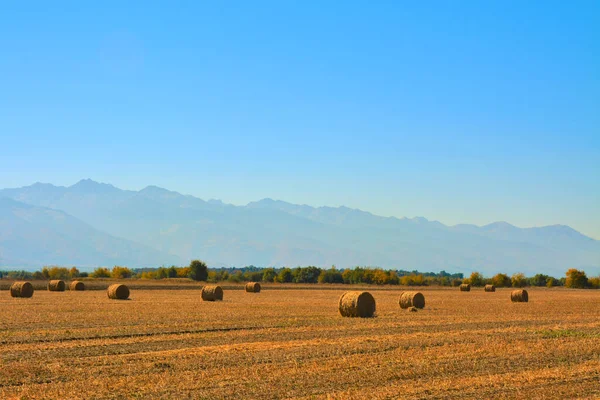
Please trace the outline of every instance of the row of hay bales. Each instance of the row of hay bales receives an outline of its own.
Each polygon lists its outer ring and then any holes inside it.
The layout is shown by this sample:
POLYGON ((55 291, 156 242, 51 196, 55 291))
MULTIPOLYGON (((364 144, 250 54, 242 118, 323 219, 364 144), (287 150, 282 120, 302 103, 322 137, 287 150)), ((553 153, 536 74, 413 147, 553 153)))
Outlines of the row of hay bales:
MULTIPOLYGON (((33 296, 34 288, 30 282, 14 282, 10 289, 11 297, 29 298, 33 296)), ((217 301, 223 299, 223 290, 220 286, 214 285, 206 285, 202 288, 201 295, 202 300, 207 301, 217 301)), ((129 298, 130 294, 129 288, 123 284, 113 284, 106 289, 109 299, 119 299, 123 300, 129 298)), ((65 291, 66 287, 66 283, 61 280, 51 280, 48 284, 48 291, 65 291)), ((257 282, 248 282, 245 287, 245 291, 251 293, 259 293, 261 290, 261 285, 257 282)), ((69 286, 70 290, 75 291, 80 291, 85 290, 85 284, 80 281, 72 281, 69 286)))
MULTIPOLYGON (((205 285, 202 289, 201 293, 201 297, 203 301, 219 301, 223 300, 223 290, 220 286, 216 285, 205 285)), ((261 289, 260 283, 256 282, 248 282, 245 286, 245 291, 249 293, 260 293, 261 289)))
MULTIPOLYGON (((360 317, 365 318, 374 316, 376 311, 376 303, 374 297, 368 292, 353 291, 351 292, 346 292, 340 297, 338 306, 340 314, 344 317, 360 317)), ((406 309, 413 312, 425 307, 425 298, 422 293, 414 291, 408 291, 402 293, 399 299, 399 305, 402 309, 406 309)))
MULTIPOLYGON (((368 292, 352 291, 354 292, 346 292, 340 297, 338 305, 340 314, 345 317, 374 317, 376 309, 375 298, 368 292)), ((408 291, 402 293, 399 299, 399 307, 414 312, 425 307, 425 298, 422 293, 415 291, 408 291)), ((217 285, 206 285, 202 288, 201 295, 202 301, 223 301, 223 289, 217 285)), ((10 289, 11 297, 32 297, 34 290, 30 282, 14 282, 10 289)), ((129 298, 130 294, 129 288, 123 284, 114 284, 108 287, 107 292, 109 298, 124 300, 129 298)), ((528 294, 526 290, 520 289, 511 292, 511 302, 528 302, 528 294)), ((65 281, 55 280, 49 282, 48 291, 64 291, 66 286, 65 281)), ((245 291, 251 293, 259 293, 262 287, 256 282, 248 282, 245 287, 245 291)), ((86 289, 82 281, 73 281, 69 286, 71 290, 77 291, 86 289)), ((495 291, 494 285, 486 285, 485 291, 495 291)), ((461 286, 460 291, 470 291, 470 285, 465 284, 465 288, 461 286)))
MULTIPOLYGON (((66 285, 65 281, 61 280, 50 280, 47 287, 49 291, 57 291, 61 292, 66 290, 66 285)), ((85 284, 80 281, 72 281, 69 285, 69 289, 72 291, 81 291, 85 290, 85 284)))
MULTIPOLYGON (((511 291, 511 297, 512 301, 517 302, 528 302, 528 294, 526 290, 521 289, 511 291)), ((495 286, 487 283, 484 287, 484 292, 495 292, 496 290, 495 286)), ((462 284, 459 286, 459 290, 469 292, 471 288, 470 284, 462 284)))
MULTIPOLYGON (((33 296, 34 290, 33 285, 29 282, 14 282, 10 288, 10 293, 12 297, 23 298, 29 298, 33 296)), ((130 294, 129 289, 125 284, 114 284, 109 286, 107 290, 108 297, 111 299, 128 299, 130 294)), ((61 280, 51 280, 48 284, 48 291, 56 291, 63 292, 66 288, 65 282, 61 280)), ((85 284, 80 281, 74 281, 70 283, 69 288, 72 291, 81 291, 85 290, 85 284)))
MULTIPOLYGON (((523 289, 519 289, 511 291, 511 302, 528 302, 528 292, 523 289)), ((496 290, 495 286, 487 283, 484 287, 484 292, 495 292, 496 290)), ((467 292, 471 290, 470 284, 462 284, 458 287, 460 291, 467 291, 467 292)))
MULTIPOLYGON (((344 317, 374 317, 376 308, 375 298, 368 292, 353 291, 355 292, 346 292, 339 298, 339 312, 344 317)), ((411 312, 414 312, 425 307, 425 298, 422 293, 414 291, 408 291, 402 293, 399 300, 399 304, 402 309, 406 309, 411 312)), ((528 302, 528 294, 526 290, 521 289, 511 291, 511 302, 528 302)), ((496 291, 493 287, 485 291, 496 291)))

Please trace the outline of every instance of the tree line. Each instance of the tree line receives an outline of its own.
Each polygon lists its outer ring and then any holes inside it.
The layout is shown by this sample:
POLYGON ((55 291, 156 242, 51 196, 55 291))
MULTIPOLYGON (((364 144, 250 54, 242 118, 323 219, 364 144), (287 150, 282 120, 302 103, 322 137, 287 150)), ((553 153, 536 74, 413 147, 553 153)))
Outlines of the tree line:
POLYGON ((189 266, 181 267, 176 266, 138 269, 132 269, 122 266, 115 266, 111 269, 104 267, 98 267, 92 273, 81 272, 75 267, 69 268, 54 266, 44 266, 41 271, 32 272, 22 271, 0 271, 0 278, 47 280, 51 279, 100 278, 125 279, 131 278, 142 279, 159 279, 180 278, 211 282, 230 282, 235 283, 252 281, 286 283, 370 284, 385 285, 424 286, 458 286, 464 282, 476 287, 491 284, 497 287, 526 287, 530 286, 545 287, 563 286, 571 288, 593 288, 600 289, 600 277, 588 278, 585 272, 577 269, 569 269, 564 277, 558 278, 543 274, 537 274, 529 278, 520 272, 509 276, 500 272, 492 277, 484 277, 480 272, 474 272, 466 279, 462 273, 449 273, 442 271, 438 273, 400 270, 386 270, 379 268, 356 267, 352 269, 338 269, 334 266, 328 269, 324 269, 314 266, 290 268, 263 268, 252 266, 240 268, 209 268, 202 260, 193 260, 189 266))

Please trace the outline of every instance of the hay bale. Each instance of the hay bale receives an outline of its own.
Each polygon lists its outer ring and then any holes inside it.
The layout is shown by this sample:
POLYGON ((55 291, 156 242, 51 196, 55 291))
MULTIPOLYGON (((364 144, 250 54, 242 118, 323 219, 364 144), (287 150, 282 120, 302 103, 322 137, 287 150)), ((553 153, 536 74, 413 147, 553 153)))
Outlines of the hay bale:
POLYGON ((416 312, 419 310, 415 307, 409 307, 408 310, 410 312, 416 312))
POLYGON ((259 293, 261 290, 261 285, 257 282, 247 282, 245 286, 245 291, 251 293, 259 293))
POLYGON ((511 293, 511 301, 514 302, 528 302, 528 293, 527 291, 523 289, 518 289, 520 290, 513 290, 511 293))
POLYGON ((342 316, 347 317, 373 317, 376 309, 375 301, 372 295, 367 292, 360 292, 356 291, 354 292, 347 292, 342 295, 339 300, 339 311, 342 316))
POLYGON ((60 280, 50 280, 48 283, 48 291, 61 291, 59 292, 65 291, 66 287, 66 285, 64 281, 60 280))
POLYGON ((127 300, 129 297, 130 293, 129 289, 126 285, 122 284, 114 284, 110 286, 107 288, 108 299, 127 300))
POLYGON ((30 282, 21 281, 19 282, 15 282, 11 285, 10 289, 10 293, 12 297, 21 298, 31 298, 34 292, 34 288, 30 282))
POLYGON ((461 284, 459 287, 460 291, 464 291, 469 292, 471 288, 470 284, 461 284))
POLYGON ((486 284, 484 288, 484 291, 487 292, 495 292, 495 286, 490 284, 486 284))
POLYGON ((85 285, 83 282, 79 281, 72 281, 69 286, 69 289, 72 291, 84 291, 85 289, 85 285))
POLYGON ((221 287, 217 285, 207 285, 202 288, 201 296, 203 301, 212 301, 223 300, 223 291, 221 287))
POLYGON ((399 300, 399 304, 402 309, 406 309, 412 307, 420 308, 421 309, 425 307, 425 299, 422 293, 414 291, 408 291, 402 293, 399 300))

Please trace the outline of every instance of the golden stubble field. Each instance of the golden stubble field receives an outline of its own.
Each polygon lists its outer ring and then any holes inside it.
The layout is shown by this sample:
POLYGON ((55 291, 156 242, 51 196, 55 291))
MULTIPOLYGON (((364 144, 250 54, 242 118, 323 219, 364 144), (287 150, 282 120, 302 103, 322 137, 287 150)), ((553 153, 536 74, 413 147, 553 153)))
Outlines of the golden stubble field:
POLYGON ((315 285, 315 289, 282 290, 266 287, 257 295, 238 290, 225 290, 224 302, 201 302, 199 290, 132 290, 131 301, 110 301, 104 291, 68 292, 59 293, 37 290, 32 299, 12 299, 6 290, 0 294, 0 398, 104 399, 139 399, 301 398, 334 399, 462 398, 600 398, 600 290, 529 289, 530 303, 510 303, 510 289, 498 289, 494 294, 475 288, 470 292, 460 292, 456 289, 420 289, 426 298, 426 309, 412 314, 397 306, 402 289, 370 289, 377 302, 377 318, 368 319, 341 318, 336 307, 343 291, 315 285))

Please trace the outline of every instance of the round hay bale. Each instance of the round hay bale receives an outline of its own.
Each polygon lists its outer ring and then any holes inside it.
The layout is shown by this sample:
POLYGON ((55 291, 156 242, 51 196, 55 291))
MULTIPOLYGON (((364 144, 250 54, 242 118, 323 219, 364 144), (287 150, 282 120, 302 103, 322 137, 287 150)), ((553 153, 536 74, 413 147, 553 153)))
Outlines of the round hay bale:
POLYGON ((223 300, 223 291, 221 287, 217 285, 207 285, 202 288, 201 296, 203 301, 212 301, 223 300))
POLYGON ((471 288, 470 284, 461 284, 459 287, 460 291, 464 291, 469 292, 471 288))
POLYGON ((61 280, 50 280, 48 283, 48 291, 61 291, 59 292, 65 291, 66 287, 65 281, 61 280))
POLYGON ((110 286, 107 288, 108 299, 127 300, 129 297, 130 293, 129 289, 126 285, 122 284, 114 284, 110 286))
POLYGON ((245 286, 245 291, 251 293, 258 293, 261 291, 261 287, 260 283, 256 282, 247 282, 245 286))
POLYGON ((419 310, 415 307, 409 307, 408 310, 410 312, 416 312, 419 310))
POLYGON ((83 282, 79 281, 72 281, 69 286, 69 289, 72 291, 84 291, 85 289, 85 285, 83 282))
POLYGON ((356 291, 354 292, 347 292, 342 295, 339 300, 339 312, 344 317, 373 317, 376 310, 376 306, 374 298, 370 293, 356 291))
POLYGON ((34 288, 30 282, 22 281, 20 282, 15 282, 11 285, 10 289, 10 293, 12 297, 19 298, 31 298, 34 292, 34 288))
POLYGON ((518 289, 520 290, 513 290, 511 293, 511 301, 514 302, 528 302, 528 293, 527 291, 523 289, 518 289))
POLYGON ((421 309, 425 307, 425 299, 423 294, 419 292, 413 291, 408 291, 402 293, 399 300, 399 304, 402 309, 406 309, 412 307, 420 308, 421 309))
POLYGON ((484 290, 486 292, 495 292, 495 286, 490 284, 486 284, 488 285, 485 285, 484 290))

